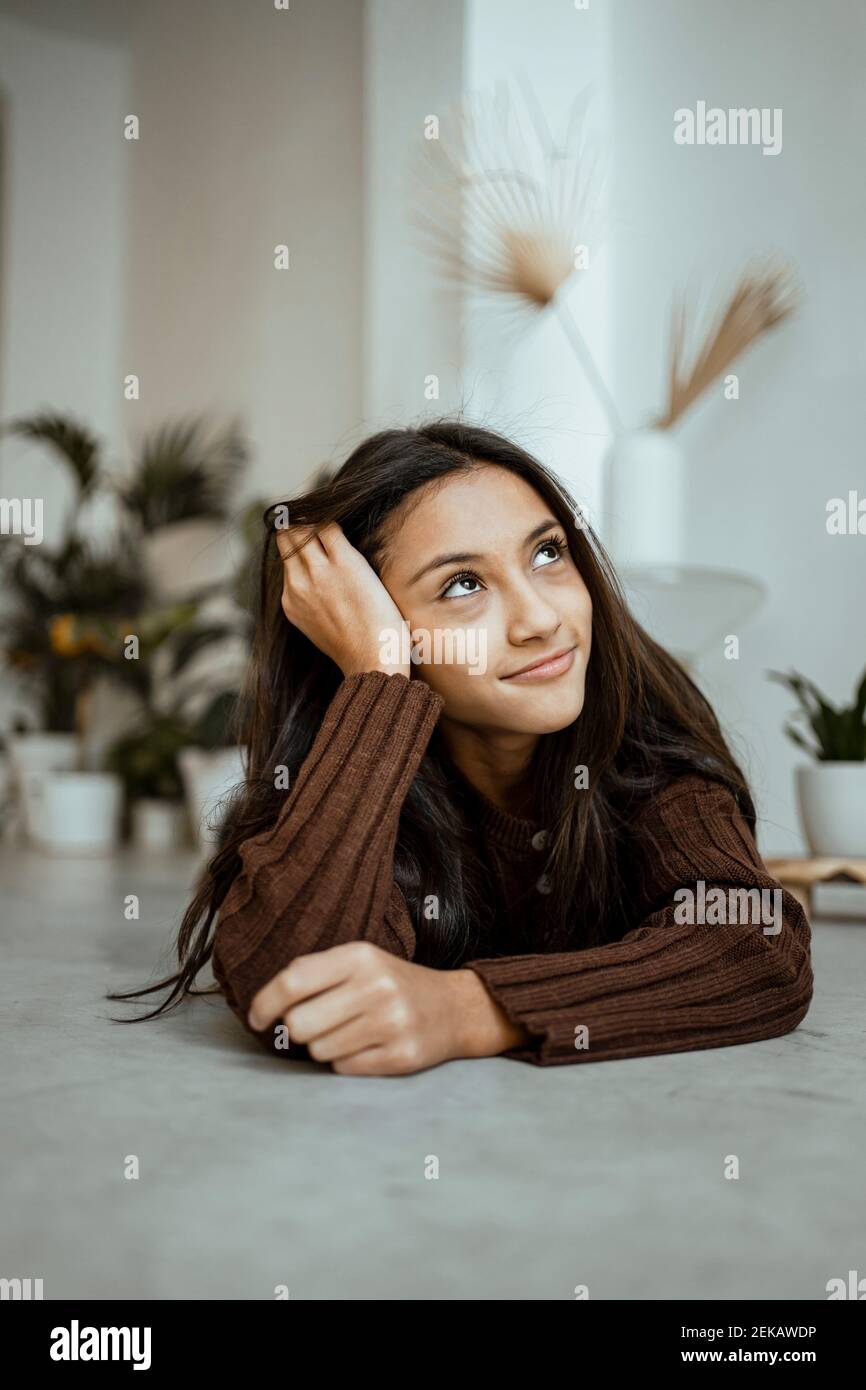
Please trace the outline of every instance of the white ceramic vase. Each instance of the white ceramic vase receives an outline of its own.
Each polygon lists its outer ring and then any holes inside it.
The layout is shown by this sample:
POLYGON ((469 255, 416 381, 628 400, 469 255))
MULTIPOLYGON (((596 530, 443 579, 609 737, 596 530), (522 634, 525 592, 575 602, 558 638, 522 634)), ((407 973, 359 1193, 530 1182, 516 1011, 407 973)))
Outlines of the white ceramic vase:
POLYGON ((96 855, 111 853, 119 844, 123 801, 123 784, 118 776, 107 773, 50 770, 31 778, 31 795, 37 803, 36 823, 33 838, 38 847, 53 854, 96 855))
POLYGON ((183 803, 157 798, 142 798, 132 803, 131 826, 132 842, 135 848, 146 853, 163 853, 185 848, 187 843, 187 812, 183 803))
POLYGON ((43 830, 40 819, 45 807, 43 782, 45 774, 52 771, 73 771, 76 765, 77 755, 77 739, 73 733, 38 733, 11 734, 8 741, 11 780, 21 808, 21 824, 27 839, 38 841, 43 830))
POLYGON ((616 566, 638 566, 681 563, 685 554, 685 501, 686 461, 684 451, 669 430, 650 427, 626 432, 614 438, 605 457, 608 493, 606 507, 609 517, 610 550, 616 566))
POLYGON ((796 782, 800 812, 804 832, 812 854, 819 857, 866 858, 866 761, 823 761, 796 768, 796 782))

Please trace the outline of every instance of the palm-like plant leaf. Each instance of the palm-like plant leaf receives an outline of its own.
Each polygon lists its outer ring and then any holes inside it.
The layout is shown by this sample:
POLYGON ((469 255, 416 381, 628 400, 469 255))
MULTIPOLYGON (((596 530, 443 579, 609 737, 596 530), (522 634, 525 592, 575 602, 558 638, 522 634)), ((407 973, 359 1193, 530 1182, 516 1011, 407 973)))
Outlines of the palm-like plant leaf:
POLYGON ((814 756, 818 756, 818 751, 792 724, 785 724, 785 731, 792 741, 814 756))
POLYGON ((852 706, 838 710, 824 697, 812 681, 796 673, 768 671, 768 677, 792 691, 800 703, 798 714, 806 717, 816 740, 815 746, 809 744, 790 723, 785 726, 785 731, 792 740, 821 761, 836 761, 841 760, 860 761, 866 759, 866 672, 861 680, 852 706))
POLYGON ((12 421, 4 427, 5 432, 52 446, 72 472, 77 484, 80 500, 91 491, 99 477, 99 445, 95 437, 84 427, 77 424, 69 417, 48 412, 12 421))
POLYGON ((236 424, 231 424, 208 441, 205 437, 203 420, 195 419, 160 426, 145 439, 134 477, 121 491, 123 500, 147 534, 167 524, 192 519, 226 520, 231 491, 247 458, 247 451, 236 424))
POLYGON ((687 339, 692 333, 685 297, 679 296, 675 299, 671 323, 668 374, 668 401, 666 411, 657 423, 663 428, 670 428, 749 347, 790 315, 797 306, 798 292, 790 267, 772 264, 765 267, 750 267, 744 272, 712 324, 708 327, 689 365, 687 339))
POLYGON ((188 629, 178 635, 172 642, 170 675, 175 676, 180 674, 198 654, 216 642, 226 640, 234 634, 234 629, 227 624, 214 625, 188 629))

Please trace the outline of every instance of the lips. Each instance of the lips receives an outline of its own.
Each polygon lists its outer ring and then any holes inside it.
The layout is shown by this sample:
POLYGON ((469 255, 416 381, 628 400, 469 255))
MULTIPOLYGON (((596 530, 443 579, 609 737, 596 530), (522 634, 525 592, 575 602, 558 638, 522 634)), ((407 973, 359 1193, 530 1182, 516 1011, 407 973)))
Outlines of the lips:
POLYGON ((532 672, 561 661, 576 649, 577 643, 572 646, 560 649, 527 665, 501 678, 507 680, 532 672))

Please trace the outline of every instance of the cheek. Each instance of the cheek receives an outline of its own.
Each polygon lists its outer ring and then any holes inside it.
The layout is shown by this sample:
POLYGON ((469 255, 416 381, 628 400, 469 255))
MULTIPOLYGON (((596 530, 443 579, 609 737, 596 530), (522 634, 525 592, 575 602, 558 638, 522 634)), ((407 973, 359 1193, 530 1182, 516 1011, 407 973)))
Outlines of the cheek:
POLYGON ((489 607, 484 612, 479 604, 463 603, 451 608, 443 604, 434 609, 417 607, 413 613, 406 615, 414 643, 424 655, 423 665, 431 661, 436 665, 449 664, 455 669, 451 672, 455 680, 468 673, 466 669, 483 663, 492 664, 495 653, 502 641, 497 611, 489 607))
POLYGON ((587 642, 591 639, 593 606, 591 597, 589 592, 583 584, 579 602, 579 610, 581 627, 585 634, 587 642))
POLYGON ((415 670, 435 692, 441 695, 452 710, 470 710, 485 700, 491 681, 491 673, 497 669, 497 648, 486 623, 472 623, 466 614, 461 621, 455 618, 448 622, 440 621, 438 628, 430 624, 415 624, 411 631, 416 642, 415 651, 420 658, 415 664, 415 670))
POLYGON ((422 674, 429 685, 443 695, 478 694, 486 673, 495 668, 495 659, 488 643, 480 638, 476 631, 452 632, 440 643, 432 641, 416 647, 416 669, 418 674, 422 674))

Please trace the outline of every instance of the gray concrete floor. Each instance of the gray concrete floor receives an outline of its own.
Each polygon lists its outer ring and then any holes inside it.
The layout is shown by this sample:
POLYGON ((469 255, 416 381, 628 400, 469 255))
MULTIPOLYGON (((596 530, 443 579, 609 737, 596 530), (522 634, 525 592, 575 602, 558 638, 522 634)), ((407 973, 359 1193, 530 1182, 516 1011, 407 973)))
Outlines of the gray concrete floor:
POLYGON ((500 1058, 453 1062, 410 1077, 346 1078, 311 1063, 277 1064, 244 1034, 220 999, 190 1001, 167 1019, 123 1027, 106 1020, 126 1007, 103 1000, 102 993, 155 980, 193 873, 193 859, 55 860, 5 845, 0 853, 3 971, 3 1186, 0 1276, 44 1279, 44 1298, 271 1299, 280 1284, 296 1299, 573 1299, 576 1285, 587 1284, 591 1299, 825 1299, 827 1279, 866 1269, 866 1107, 866 924, 813 920, 816 997, 800 1029, 780 1039, 704 1052, 543 1069, 500 1058), (124 898, 140 895, 141 920, 124 920, 124 898), (725 1180, 725 1159, 739 1156, 740 1180, 725 1180), (140 1162, 138 1181, 123 1177, 129 1154, 140 1162), (439 1179, 424 1177, 429 1155, 438 1158, 439 1179))

